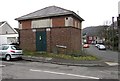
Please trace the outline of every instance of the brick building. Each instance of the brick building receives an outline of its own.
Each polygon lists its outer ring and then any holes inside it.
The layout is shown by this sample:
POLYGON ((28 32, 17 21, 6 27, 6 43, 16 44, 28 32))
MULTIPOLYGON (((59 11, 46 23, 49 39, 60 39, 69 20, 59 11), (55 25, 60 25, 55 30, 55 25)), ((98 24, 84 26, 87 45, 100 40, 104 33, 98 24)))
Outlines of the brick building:
POLYGON ((38 51, 56 52, 59 53, 70 53, 74 51, 79 51, 81 48, 81 26, 83 19, 75 13, 72 11, 64 9, 59 7, 54 6, 50 6, 48 7, 47 7, 29 14, 28 14, 15 19, 19 22, 20 36, 20 47, 25 50, 38 51))

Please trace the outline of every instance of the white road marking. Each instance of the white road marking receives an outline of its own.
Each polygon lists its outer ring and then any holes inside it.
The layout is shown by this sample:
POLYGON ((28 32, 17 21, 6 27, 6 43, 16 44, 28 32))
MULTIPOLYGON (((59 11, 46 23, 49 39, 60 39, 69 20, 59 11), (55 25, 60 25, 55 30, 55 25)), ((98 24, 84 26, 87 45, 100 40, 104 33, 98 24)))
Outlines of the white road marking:
POLYGON ((78 77, 86 78, 90 79, 88 78, 95 79, 100 79, 96 77, 87 76, 74 74, 64 73, 58 72, 48 71, 38 70, 30 69, 30 71, 38 72, 42 72, 54 74, 66 75, 78 77))
POLYGON ((0 65, 0 67, 5 67, 7 65, 0 65))
POLYGON ((110 66, 116 66, 120 64, 113 62, 112 62, 104 62, 110 66))

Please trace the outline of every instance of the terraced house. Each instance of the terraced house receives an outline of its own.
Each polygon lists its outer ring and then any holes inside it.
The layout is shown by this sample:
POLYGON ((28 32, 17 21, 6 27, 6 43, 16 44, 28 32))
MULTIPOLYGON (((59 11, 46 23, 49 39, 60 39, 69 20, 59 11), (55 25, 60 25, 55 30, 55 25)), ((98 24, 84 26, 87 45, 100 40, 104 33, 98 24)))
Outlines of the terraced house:
POLYGON ((81 35, 82 21, 84 21, 81 17, 74 12, 69 10, 65 9, 55 6, 50 6, 39 10, 17 18, 15 19, 19 22, 20 36, 20 47, 24 49, 24 50, 39 51, 53 52, 58 53, 70 53, 74 51, 79 51, 81 48, 81 35))

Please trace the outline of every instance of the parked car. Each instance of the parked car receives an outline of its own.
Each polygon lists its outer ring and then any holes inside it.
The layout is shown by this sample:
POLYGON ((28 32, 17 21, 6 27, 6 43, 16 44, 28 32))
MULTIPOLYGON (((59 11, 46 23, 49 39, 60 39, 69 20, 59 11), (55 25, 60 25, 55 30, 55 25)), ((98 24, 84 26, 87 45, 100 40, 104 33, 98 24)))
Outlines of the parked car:
POLYGON ((106 50, 106 47, 104 45, 100 44, 99 46, 98 44, 98 49, 101 50, 106 50))
POLYGON ((83 48, 89 48, 89 44, 85 44, 84 43, 83 48))
POLYGON ((0 58, 2 58, 8 61, 14 58, 22 58, 23 53, 22 52, 22 48, 21 50, 18 46, 14 45, 1 45, 0 48, 0 58))
POLYGON ((95 44, 95 47, 97 47, 101 44, 95 44))

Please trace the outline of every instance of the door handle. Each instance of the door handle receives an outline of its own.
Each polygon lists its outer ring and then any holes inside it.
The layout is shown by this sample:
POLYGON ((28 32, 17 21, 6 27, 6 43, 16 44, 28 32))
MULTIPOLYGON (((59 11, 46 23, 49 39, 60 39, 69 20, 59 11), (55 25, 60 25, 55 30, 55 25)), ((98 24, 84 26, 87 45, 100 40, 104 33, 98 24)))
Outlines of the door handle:
POLYGON ((42 37, 40 35, 39 40, 42 40, 42 37))

